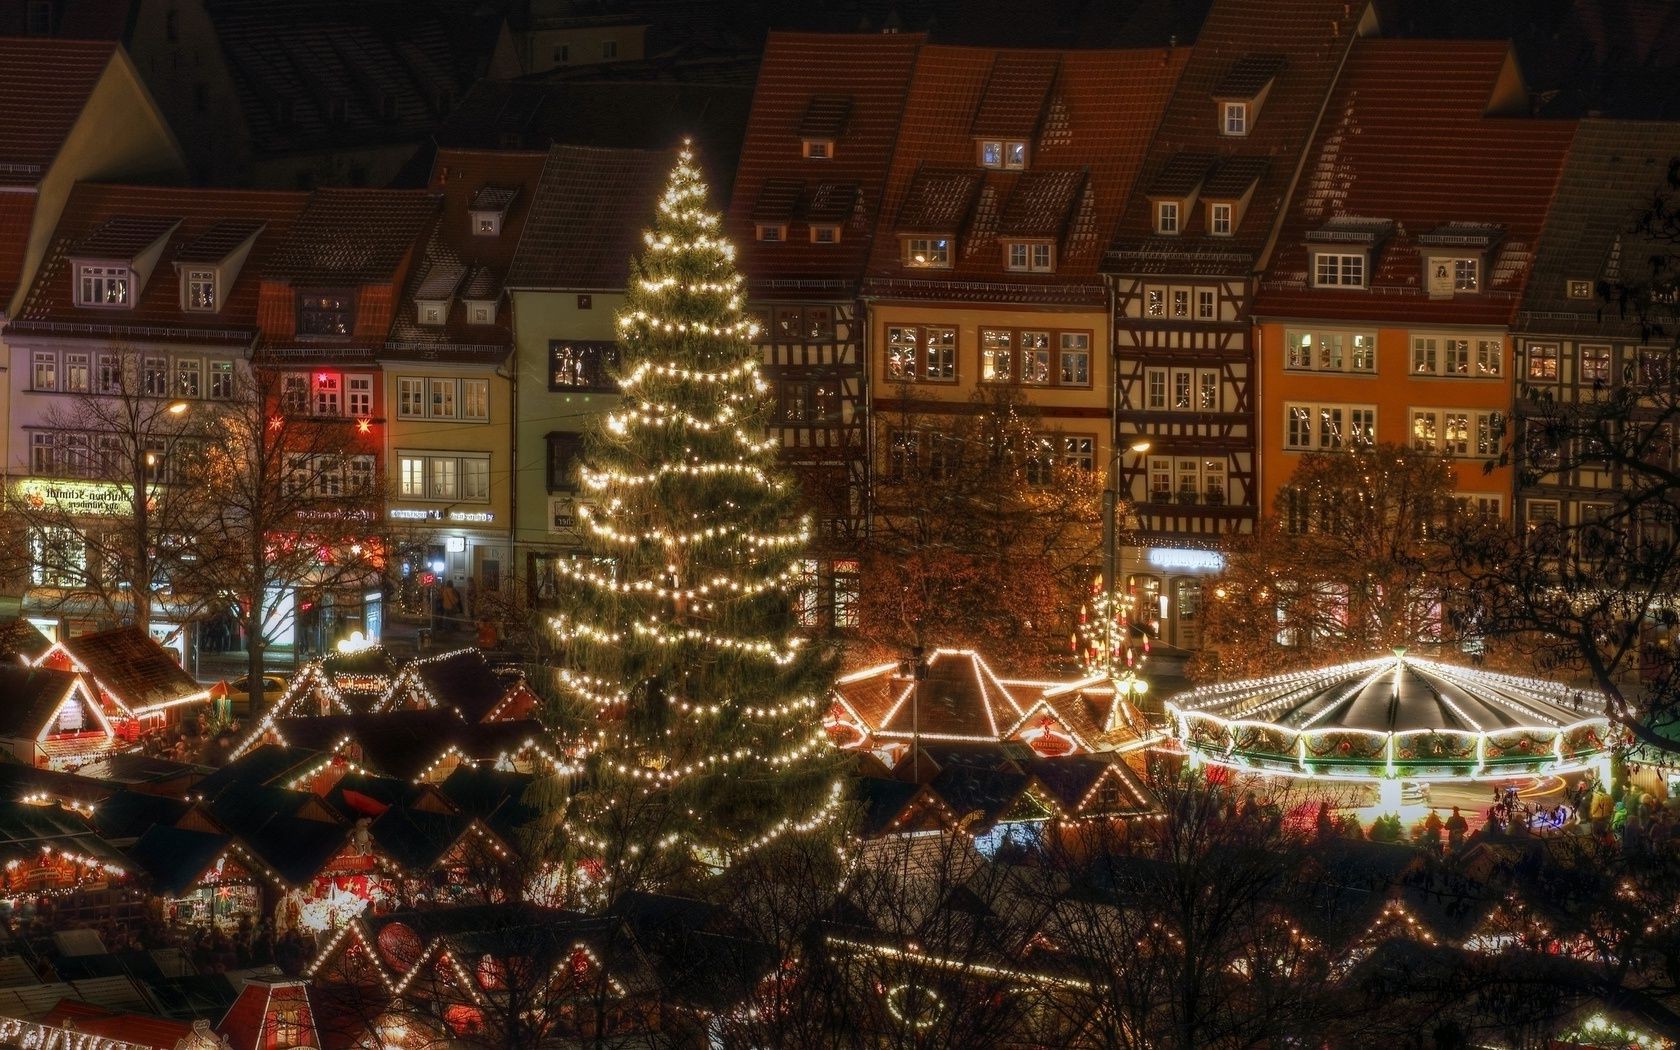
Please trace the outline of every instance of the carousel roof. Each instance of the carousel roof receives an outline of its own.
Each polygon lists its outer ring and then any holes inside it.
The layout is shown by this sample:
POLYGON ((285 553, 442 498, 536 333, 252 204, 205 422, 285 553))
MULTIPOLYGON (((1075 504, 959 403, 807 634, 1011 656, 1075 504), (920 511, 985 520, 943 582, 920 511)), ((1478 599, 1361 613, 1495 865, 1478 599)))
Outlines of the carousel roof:
POLYGON ((1264 723, 1295 730, 1353 729, 1381 733, 1444 731, 1476 733, 1522 728, 1554 728, 1574 724, 1602 710, 1602 703, 1591 703, 1583 692, 1543 680, 1492 673, 1399 655, 1292 674, 1204 687, 1175 698, 1172 705, 1182 710, 1201 712, 1228 720, 1264 723))

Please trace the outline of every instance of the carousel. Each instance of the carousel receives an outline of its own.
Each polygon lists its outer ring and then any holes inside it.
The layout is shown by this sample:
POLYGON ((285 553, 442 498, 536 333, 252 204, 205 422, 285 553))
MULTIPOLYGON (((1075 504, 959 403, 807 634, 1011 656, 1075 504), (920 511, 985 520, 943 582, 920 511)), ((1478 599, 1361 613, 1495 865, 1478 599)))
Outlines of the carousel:
POLYGON ((1166 706, 1174 736, 1193 761, 1259 773, 1377 783, 1383 806, 1398 806, 1402 784, 1505 779, 1592 770, 1608 785, 1611 729, 1601 696, 1546 681, 1481 671, 1417 658, 1398 649, 1394 655, 1315 670, 1201 687, 1172 699, 1166 706))

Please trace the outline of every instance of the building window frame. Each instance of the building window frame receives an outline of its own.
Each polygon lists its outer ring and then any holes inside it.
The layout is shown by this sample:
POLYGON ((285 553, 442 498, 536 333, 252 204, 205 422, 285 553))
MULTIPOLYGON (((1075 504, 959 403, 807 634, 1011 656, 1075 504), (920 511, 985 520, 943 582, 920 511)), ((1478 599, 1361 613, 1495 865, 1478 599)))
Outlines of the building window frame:
POLYGON ((884 344, 884 375, 888 382, 903 382, 953 384, 958 381, 958 329, 954 325, 906 324, 888 324, 884 344))
POLYGON ((1285 402, 1284 407, 1283 449, 1292 452, 1338 451, 1355 444, 1367 445, 1374 442, 1377 432, 1377 405, 1317 402, 1285 402))
POLYGON ((131 266, 124 264, 98 263, 77 263, 77 272, 75 304, 80 307, 108 309, 126 309, 132 305, 134 275, 131 266))
POLYGON ((1313 269, 1313 286, 1319 288, 1365 288, 1367 277, 1367 255, 1357 252, 1313 251, 1312 255, 1313 269))
POLYGON ((904 265, 909 268, 926 269, 949 269, 952 265, 952 239, 948 237, 906 237, 904 241, 904 265))

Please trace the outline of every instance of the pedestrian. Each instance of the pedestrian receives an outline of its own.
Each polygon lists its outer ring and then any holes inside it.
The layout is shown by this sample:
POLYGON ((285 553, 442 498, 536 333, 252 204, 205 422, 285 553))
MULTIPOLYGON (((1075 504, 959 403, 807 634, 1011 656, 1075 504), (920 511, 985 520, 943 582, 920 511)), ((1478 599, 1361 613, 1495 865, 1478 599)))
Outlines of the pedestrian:
POLYGON ((1452 809, 1451 816, 1445 821, 1444 826, 1448 836, 1448 844, 1451 849, 1456 850, 1462 846, 1468 829, 1467 821, 1460 811, 1459 807, 1455 805, 1452 809))
POLYGON ((446 622, 446 627, 452 628, 454 619, 460 614, 462 607, 462 599, 452 581, 445 580, 439 595, 440 610, 446 622))

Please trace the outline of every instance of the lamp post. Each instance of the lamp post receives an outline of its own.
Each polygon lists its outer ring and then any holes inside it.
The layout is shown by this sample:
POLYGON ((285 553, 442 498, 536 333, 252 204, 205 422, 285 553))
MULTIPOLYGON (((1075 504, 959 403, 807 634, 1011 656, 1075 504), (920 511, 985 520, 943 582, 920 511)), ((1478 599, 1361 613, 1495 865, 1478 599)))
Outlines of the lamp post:
POLYGON ((1115 646, 1114 631, 1115 611, 1117 607, 1118 549, 1118 525, 1117 521, 1118 493, 1116 486, 1117 471, 1121 457, 1127 451, 1141 456, 1151 450, 1152 442, 1146 439, 1134 440, 1126 449, 1116 449, 1111 457, 1103 497, 1103 522, 1105 621, 1103 634, 1106 651, 1104 662, 1111 678, 1115 677, 1114 658, 1115 646))

